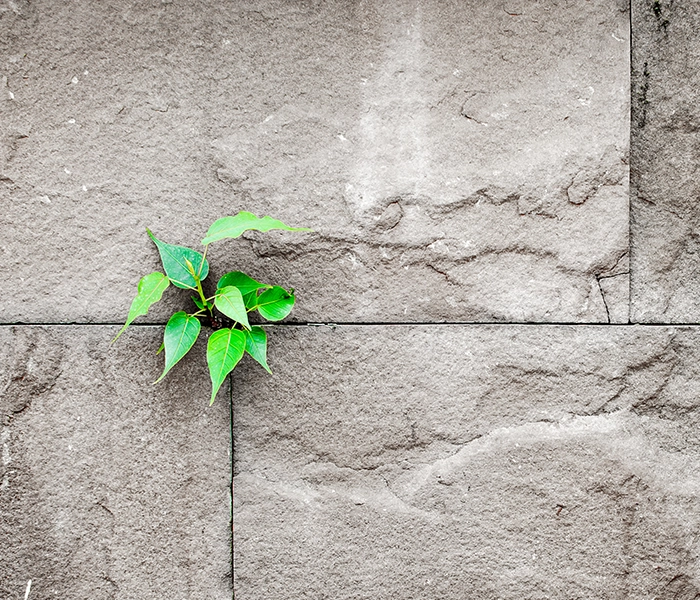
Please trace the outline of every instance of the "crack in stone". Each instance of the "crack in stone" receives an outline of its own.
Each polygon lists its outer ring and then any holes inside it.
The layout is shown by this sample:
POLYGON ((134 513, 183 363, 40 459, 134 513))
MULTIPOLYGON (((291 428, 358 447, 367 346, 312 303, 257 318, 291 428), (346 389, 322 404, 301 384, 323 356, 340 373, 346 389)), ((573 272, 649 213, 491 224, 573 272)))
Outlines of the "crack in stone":
POLYGON ((483 126, 486 124, 473 117, 463 112, 462 111, 461 116, 462 116, 468 120, 469 120, 483 126))
POLYGON ((605 279, 610 279, 618 277, 630 275, 630 271, 626 271, 617 273, 613 274, 607 275, 602 274, 596 275, 599 281, 605 279))
POLYGON ((447 273, 447 272, 441 270, 432 264, 430 263, 426 263, 426 266, 430 269, 439 274, 443 276, 448 284, 453 285, 458 285, 457 283, 452 281, 447 273))
POLYGON ((599 275, 595 275, 596 281, 602 300, 605 310, 607 319, 607 323, 610 324, 611 322, 611 317, 610 312, 605 296, 603 289, 600 283, 601 278, 599 275))

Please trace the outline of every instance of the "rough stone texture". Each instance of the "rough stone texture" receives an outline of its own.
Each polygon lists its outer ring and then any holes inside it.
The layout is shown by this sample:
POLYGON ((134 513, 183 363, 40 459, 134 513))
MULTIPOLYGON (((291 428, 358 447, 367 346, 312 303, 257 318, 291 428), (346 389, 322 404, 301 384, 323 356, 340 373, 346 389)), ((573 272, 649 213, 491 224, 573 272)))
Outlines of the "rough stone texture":
POLYGON ((697 42, 697 32, 700 25, 700 4, 694 1, 676 2, 665 0, 632 0, 633 60, 632 80, 633 84, 631 229, 633 270, 631 283, 632 295, 631 309, 632 319, 637 322, 677 323, 698 322, 700 318, 700 287, 697 283, 700 264, 698 245, 700 178, 698 174, 698 133, 700 125, 700 46, 697 42))
POLYGON ((700 596, 700 443, 700 330, 656 327, 499 326, 425 326, 277 328, 272 336, 271 379, 260 370, 244 369, 235 379, 235 587, 237 600, 290 598, 455 599, 591 598, 602 599, 688 599, 700 596))
MULTIPOLYGON (((627 320, 626 254, 628 249, 628 11, 623 0, 468 2, 399 1, 325 2, 149 0, 145 2, 81 0, 13 0, 0 6, 0 210, 2 276, 13 281, 14 294, 5 300, 3 322, 112 322, 123 320, 140 276, 157 268, 157 254, 144 235, 145 225, 173 243, 196 244, 213 219, 245 208, 316 229, 315 235, 274 234, 223 244, 211 254, 220 271, 243 266, 259 277, 299 289, 298 321, 398 321, 467 320, 606 322, 627 320)), ((153 310, 152 321, 163 320, 165 308, 153 310)))
POLYGON ((2 448, 0 479, 0 598, 11 600, 23 598, 28 579, 32 581, 30 599, 102 600, 231 599, 229 402, 225 389, 213 409, 199 387, 208 380, 200 347, 194 358, 177 367, 156 387, 151 385, 161 366, 162 357, 155 357, 159 332, 154 328, 136 328, 109 348, 116 327, 0 327, 0 444, 2 448))
MULTIPOLYGON (((635 321, 695 321, 695 151, 698 2, 634 0, 633 244, 628 243, 629 11, 622 0, 362 1, 65 0, 10 0, 0 6, 0 272, 13 286, 3 305, 2 322, 107 322, 123 320, 139 277, 157 268, 157 254, 144 235, 146 225, 167 241, 195 246, 213 219, 245 209, 316 229, 315 233, 252 235, 212 247, 213 278, 233 267, 298 290, 297 321, 352 322, 510 321, 625 323, 635 321)), ((238 600, 349 598, 431 600, 565 598, 691 600, 700 598, 700 382, 700 330, 688 327, 534 326, 277 326, 271 330, 271 378, 253 363, 236 373, 235 584, 238 600)), ((201 388, 209 385, 201 346, 157 387, 159 329, 135 328, 110 349, 114 327, 0 327, 0 598, 20 598, 32 578, 32 599, 231 598, 229 416, 226 400, 209 409, 201 388)), ((160 323, 185 292, 170 290, 171 297, 148 316, 160 323)))

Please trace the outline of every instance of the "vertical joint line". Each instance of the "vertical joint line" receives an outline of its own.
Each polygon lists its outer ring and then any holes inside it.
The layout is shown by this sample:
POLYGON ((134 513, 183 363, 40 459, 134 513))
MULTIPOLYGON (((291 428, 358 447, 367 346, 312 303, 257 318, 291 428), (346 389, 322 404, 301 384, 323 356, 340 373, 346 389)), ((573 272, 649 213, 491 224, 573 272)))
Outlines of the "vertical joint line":
POLYGON ((230 426, 230 484, 229 488, 230 498, 230 521, 229 525, 230 535, 230 564, 232 600, 235 600, 234 581, 234 570, 235 566, 234 551, 234 524, 233 520, 234 508, 234 423, 233 396, 233 374, 228 374, 229 386, 229 406, 230 416, 229 420, 230 426))
MULTIPOLYGON (((631 184, 632 172, 632 156, 633 152, 632 145, 632 120, 633 92, 632 80, 633 58, 633 0, 628 0, 629 34, 629 79, 630 85, 629 92, 630 96, 629 100, 629 125, 628 132, 629 136, 628 181, 628 245, 629 275, 627 280, 628 294, 628 300, 627 319, 628 325, 632 323, 633 298, 632 295, 633 259, 632 236, 632 188, 631 184)), ((608 312, 608 321, 610 321, 608 312)), ((600 280, 598 284, 600 288, 600 280)))

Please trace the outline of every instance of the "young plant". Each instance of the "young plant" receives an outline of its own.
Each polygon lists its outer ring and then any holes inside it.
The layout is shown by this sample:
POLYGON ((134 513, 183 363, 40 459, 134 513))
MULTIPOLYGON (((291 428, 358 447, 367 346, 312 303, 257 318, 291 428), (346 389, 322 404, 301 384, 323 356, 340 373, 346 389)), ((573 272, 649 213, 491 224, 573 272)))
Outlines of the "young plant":
POLYGON ((143 277, 138 284, 138 292, 132 303, 126 322, 112 342, 114 342, 138 316, 146 315, 150 307, 161 299, 164 291, 171 285, 196 292, 192 299, 197 310, 192 312, 180 311, 173 314, 166 324, 163 343, 158 351, 165 350, 165 366, 161 376, 153 383, 158 383, 189 351, 200 334, 202 323, 212 326, 213 331, 207 342, 207 361, 212 384, 211 405, 224 380, 246 353, 270 373, 267 361, 267 336, 262 326, 249 324, 248 313, 256 310, 267 321, 283 320, 291 311, 295 301, 294 291, 259 282, 240 271, 228 272, 218 281, 215 293, 209 297, 205 295, 202 285, 210 270, 206 256, 209 244, 228 238, 236 238, 246 231, 253 230, 265 232, 276 229, 291 231, 311 231, 305 228, 294 228, 268 216, 260 218, 251 213, 243 211, 234 216, 223 217, 212 224, 202 242, 205 250, 201 253, 192 249, 163 242, 147 229, 148 235, 157 247, 165 273, 155 272, 143 277))

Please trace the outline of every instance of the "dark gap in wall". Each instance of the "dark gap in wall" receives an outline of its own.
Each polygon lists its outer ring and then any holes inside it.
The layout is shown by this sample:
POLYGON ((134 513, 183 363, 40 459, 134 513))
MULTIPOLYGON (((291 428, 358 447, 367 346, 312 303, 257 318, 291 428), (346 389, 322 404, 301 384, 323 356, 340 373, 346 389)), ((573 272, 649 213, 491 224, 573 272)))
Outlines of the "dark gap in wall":
POLYGON ((233 398, 233 378, 230 373, 228 376, 229 388, 230 426, 230 483, 229 487, 230 493, 230 534, 231 570, 230 576, 231 578, 231 587, 232 599, 235 600, 234 583, 234 571, 235 567, 233 518, 234 470, 234 421, 233 398))
POLYGON ((629 144, 628 165, 630 169, 628 176, 628 245, 629 273, 627 281, 628 293, 628 308, 627 312, 628 318, 628 324, 632 324, 631 318, 632 312, 632 287, 631 283, 632 277, 632 259, 631 248, 632 244, 631 209, 631 191, 631 162, 632 147, 633 99, 633 75, 632 71, 633 67, 632 18, 633 4, 632 0, 629 0, 628 5, 629 66, 629 80, 630 86, 629 91, 630 95, 629 120, 629 144))
MULTIPOLYGON (((267 326, 278 327, 312 327, 361 326, 365 327, 380 326, 527 326, 540 327, 544 326, 553 327, 562 326, 595 327, 698 327, 700 323, 671 322, 663 323, 630 322, 624 323, 589 322, 543 322, 465 321, 417 322, 388 321, 384 322, 364 322, 360 321, 350 322, 334 321, 330 322, 304 322, 268 323, 267 326)), ((111 322, 97 323, 63 322, 17 322, 15 323, 0 323, 0 327, 68 327, 73 326, 96 327, 110 326, 121 327, 123 322, 115 323, 111 322)), ((151 323, 139 323, 131 324, 130 327, 164 327, 166 323, 155 322, 151 323)))

